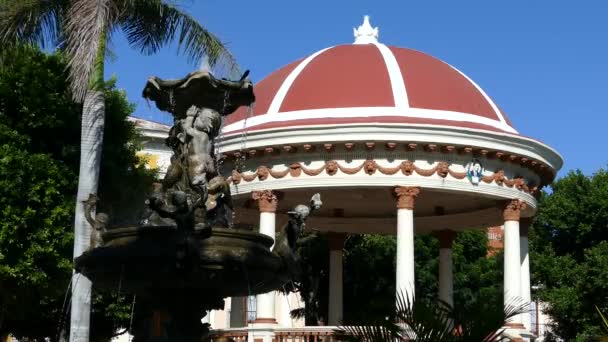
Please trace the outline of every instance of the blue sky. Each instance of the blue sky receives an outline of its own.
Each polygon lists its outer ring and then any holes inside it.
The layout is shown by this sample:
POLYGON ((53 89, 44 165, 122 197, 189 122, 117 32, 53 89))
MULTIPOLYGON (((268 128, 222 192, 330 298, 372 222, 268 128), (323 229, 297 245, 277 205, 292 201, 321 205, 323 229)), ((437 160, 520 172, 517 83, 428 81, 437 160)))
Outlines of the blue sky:
MULTIPOLYGON (((486 1, 469 0, 457 1, 333 1, 329 0, 287 1, 241 1, 199 0, 182 2, 182 7, 227 43, 242 69, 251 69, 251 78, 255 82, 282 66, 328 46, 353 43, 352 28, 361 24, 363 14, 371 15, 371 25, 380 27, 380 41, 385 44, 416 49, 430 54, 451 64, 465 73, 479 84, 510 118, 521 134, 538 139, 557 149, 566 161, 560 174, 578 168, 589 174, 608 165, 608 112, 605 107, 608 96, 608 1, 486 1)), ((118 33, 114 38, 112 49, 117 57, 106 66, 106 76, 117 75, 119 87, 126 90, 131 102, 137 104, 136 116, 166 123, 170 122, 170 117, 152 108, 140 96, 147 77, 153 75, 163 78, 179 78, 197 67, 176 54, 175 44, 152 56, 143 56, 129 47, 118 33)))

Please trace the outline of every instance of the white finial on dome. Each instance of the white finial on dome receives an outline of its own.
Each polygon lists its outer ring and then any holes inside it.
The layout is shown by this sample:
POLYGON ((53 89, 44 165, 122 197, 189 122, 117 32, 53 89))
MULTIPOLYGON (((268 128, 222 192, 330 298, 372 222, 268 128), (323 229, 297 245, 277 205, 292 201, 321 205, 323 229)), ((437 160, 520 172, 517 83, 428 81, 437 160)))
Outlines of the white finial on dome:
POLYGON ((369 16, 365 14, 362 25, 361 24, 358 28, 354 28, 354 35, 355 39, 354 44, 367 44, 378 43, 379 30, 378 27, 372 27, 369 20, 369 16))

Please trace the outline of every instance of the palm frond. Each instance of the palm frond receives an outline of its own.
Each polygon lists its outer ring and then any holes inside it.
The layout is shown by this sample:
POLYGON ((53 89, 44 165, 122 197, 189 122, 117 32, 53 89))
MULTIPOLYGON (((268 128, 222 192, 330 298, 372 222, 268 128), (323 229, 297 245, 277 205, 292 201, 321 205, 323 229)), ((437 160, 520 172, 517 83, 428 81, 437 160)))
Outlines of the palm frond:
POLYGON ((178 52, 184 54, 190 62, 198 64, 203 58, 207 59, 210 66, 215 67, 221 66, 227 68, 229 72, 237 71, 237 65, 235 59, 222 42, 214 35, 206 29, 191 16, 176 6, 161 0, 132 0, 127 2, 129 7, 121 12, 120 24, 130 45, 145 54, 154 54, 162 47, 172 41, 177 40, 178 44, 178 52))
POLYGON ((471 341, 494 342, 499 340, 503 332, 505 323, 519 315, 529 311, 529 304, 520 299, 513 299, 505 305, 500 297, 493 301, 477 302, 472 304, 466 309, 462 309, 455 313, 455 317, 456 333, 460 341, 471 341))
POLYGON ((414 299, 408 296, 403 293, 399 293, 397 297, 397 307, 396 318, 407 326, 404 330, 408 338, 419 342, 432 341, 444 341, 452 337, 452 332, 451 309, 446 303, 441 302, 433 303, 427 300, 421 299, 414 299))
POLYGON ((602 330, 606 333, 608 334, 608 320, 606 317, 598 307, 599 306, 595 305, 596 310, 600 316, 600 317, 602 320, 602 330))
POLYGON ((498 298, 494 301, 480 301, 472 304, 465 309, 461 308, 456 309, 441 301, 437 302, 418 298, 414 299, 401 293, 397 296, 397 307, 395 319, 389 319, 379 322, 365 322, 357 326, 347 327, 340 327, 336 332, 341 340, 352 341, 364 341, 368 342, 398 340, 407 340, 419 342, 467 342, 471 341, 492 342, 498 341, 504 331, 503 327, 506 322, 518 315, 528 311, 528 304, 520 300, 514 300, 503 307, 502 298, 498 298), (393 323, 396 319, 397 323, 393 323))
POLYGON ((76 101, 82 101, 89 87, 92 80, 92 75, 95 68, 103 67, 103 58, 99 59, 99 53, 104 54, 106 39, 112 28, 112 24, 119 12, 111 0, 73 0, 68 11, 64 29, 67 37, 66 51, 70 73, 70 78, 73 96, 76 101))
POLYGON ((0 0, 0 41, 4 47, 11 46, 22 43, 39 45, 43 48, 55 46, 59 44, 61 32, 61 26, 67 1, 61 0, 0 0))

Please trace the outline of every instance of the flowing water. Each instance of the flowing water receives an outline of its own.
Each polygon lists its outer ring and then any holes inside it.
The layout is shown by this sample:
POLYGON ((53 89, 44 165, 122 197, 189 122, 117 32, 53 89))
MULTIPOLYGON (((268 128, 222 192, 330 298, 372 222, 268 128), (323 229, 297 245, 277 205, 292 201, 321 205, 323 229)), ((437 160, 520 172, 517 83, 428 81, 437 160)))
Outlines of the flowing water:
POLYGON ((68 283, 65 293, 59 320, 58 324, 57 339, 58 341, 62 339, 62 333, 66 333, 63 331, 64 325, 66 322, 67 315, 68 311, 68 307, 71 303, 71 296, 69 296, 71 288, 72 281, 72 277, 70 277, 70 281, 68 283))
MULTIPOLYGON (((240 173, 243 169, 244 163, 246 159, 247 137, 247 120, 254 114, 254 110, 255 102, 252 102, 247 108, 246 114, 243 123, 243 127, 241 132, 240 141, 240 156, 235 160, 234 169, 240 173)), ((231 212, 231 218, 229 224, 230 228, 233 227, 236 220, 236 213, 233 209, 231 212)), ((237 187, 239 185, 234 185, 237 187)))
MULTIPOLYGON (((129 327, 127 331, 132 331, 132 327, 134 314, 134 310, 136 302, 136 295, 134 295, 133 298, 131 311, 130 318, 129 327)), ((132 340, 134 336, 133 335, 129 335, 129 341, 133 341, 132 340)))
POLYGON ((247 120, 253 115, 254 111, 254 107, 255 103, 253 103, 247 107, 246 115, 243 121, 243 127, 241 131, 240 143, 240 156, 235 161, 235 169, 240 172, 243 170, 243 167, 247 157, 247 120))
MULTIPOLYGON (((220 153, 219 145, 223 142, 224 138, 224 133, 223 131, 225 118, 224 115, 220 115, 220 126, 218 129, 218 135, 215 139, 211 139, 213 146, 213 156, 215 169, 218 175, 223 175, 222 168, 224 161, 220 153)), ((229 92, 225 90, 223 100, 223 107, 222 112, 228 107, 229 103, 229 92)))

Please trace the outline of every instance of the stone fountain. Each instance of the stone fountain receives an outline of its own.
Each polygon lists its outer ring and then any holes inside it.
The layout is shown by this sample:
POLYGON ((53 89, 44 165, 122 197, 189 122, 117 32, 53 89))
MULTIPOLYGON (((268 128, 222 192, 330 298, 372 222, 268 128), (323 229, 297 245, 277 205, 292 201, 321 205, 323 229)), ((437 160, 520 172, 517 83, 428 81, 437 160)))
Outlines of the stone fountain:
POLYGON ((158 184, 146 202, 145 214, 137 225, 107 228, 108 216, 100 212, 93 219, 92 214, 96 199, 93 195, 86 203, 88 218, 94 229, 92 248, 76 260, 76 270, 90 278, 96 287, 116 289, 135 294, 136 300, 132 332, 135 341, 199 341, 208 331, 208 326, 200 322, 208 310, 223 308, 223 299, 227 297, 253 295, 278 289, 299 274, 298 257, 295 251, 296 240, 304 228, 306 217, 321 205, 319 195, 314 195, 309 206, 300 205, 289 212, 290 219, 271 252, 274 242, 270 237, 251 231, 232 229, 229 224, 232 207, 229 183, 217 170, 214 153, 214 140, 220 132, 222 117, 230 114, 241 106, 250 106, 255 100, 252 83, 246 78, 247 73, 238 81, 218 80, 210 72, 198 71, 178 80, 163 80, 151 76, 143 91, 143 96, 154 102, 159 109, 170 113, 175 120, 165 143, 174 150, 170 166, 162 183, 158 184))

